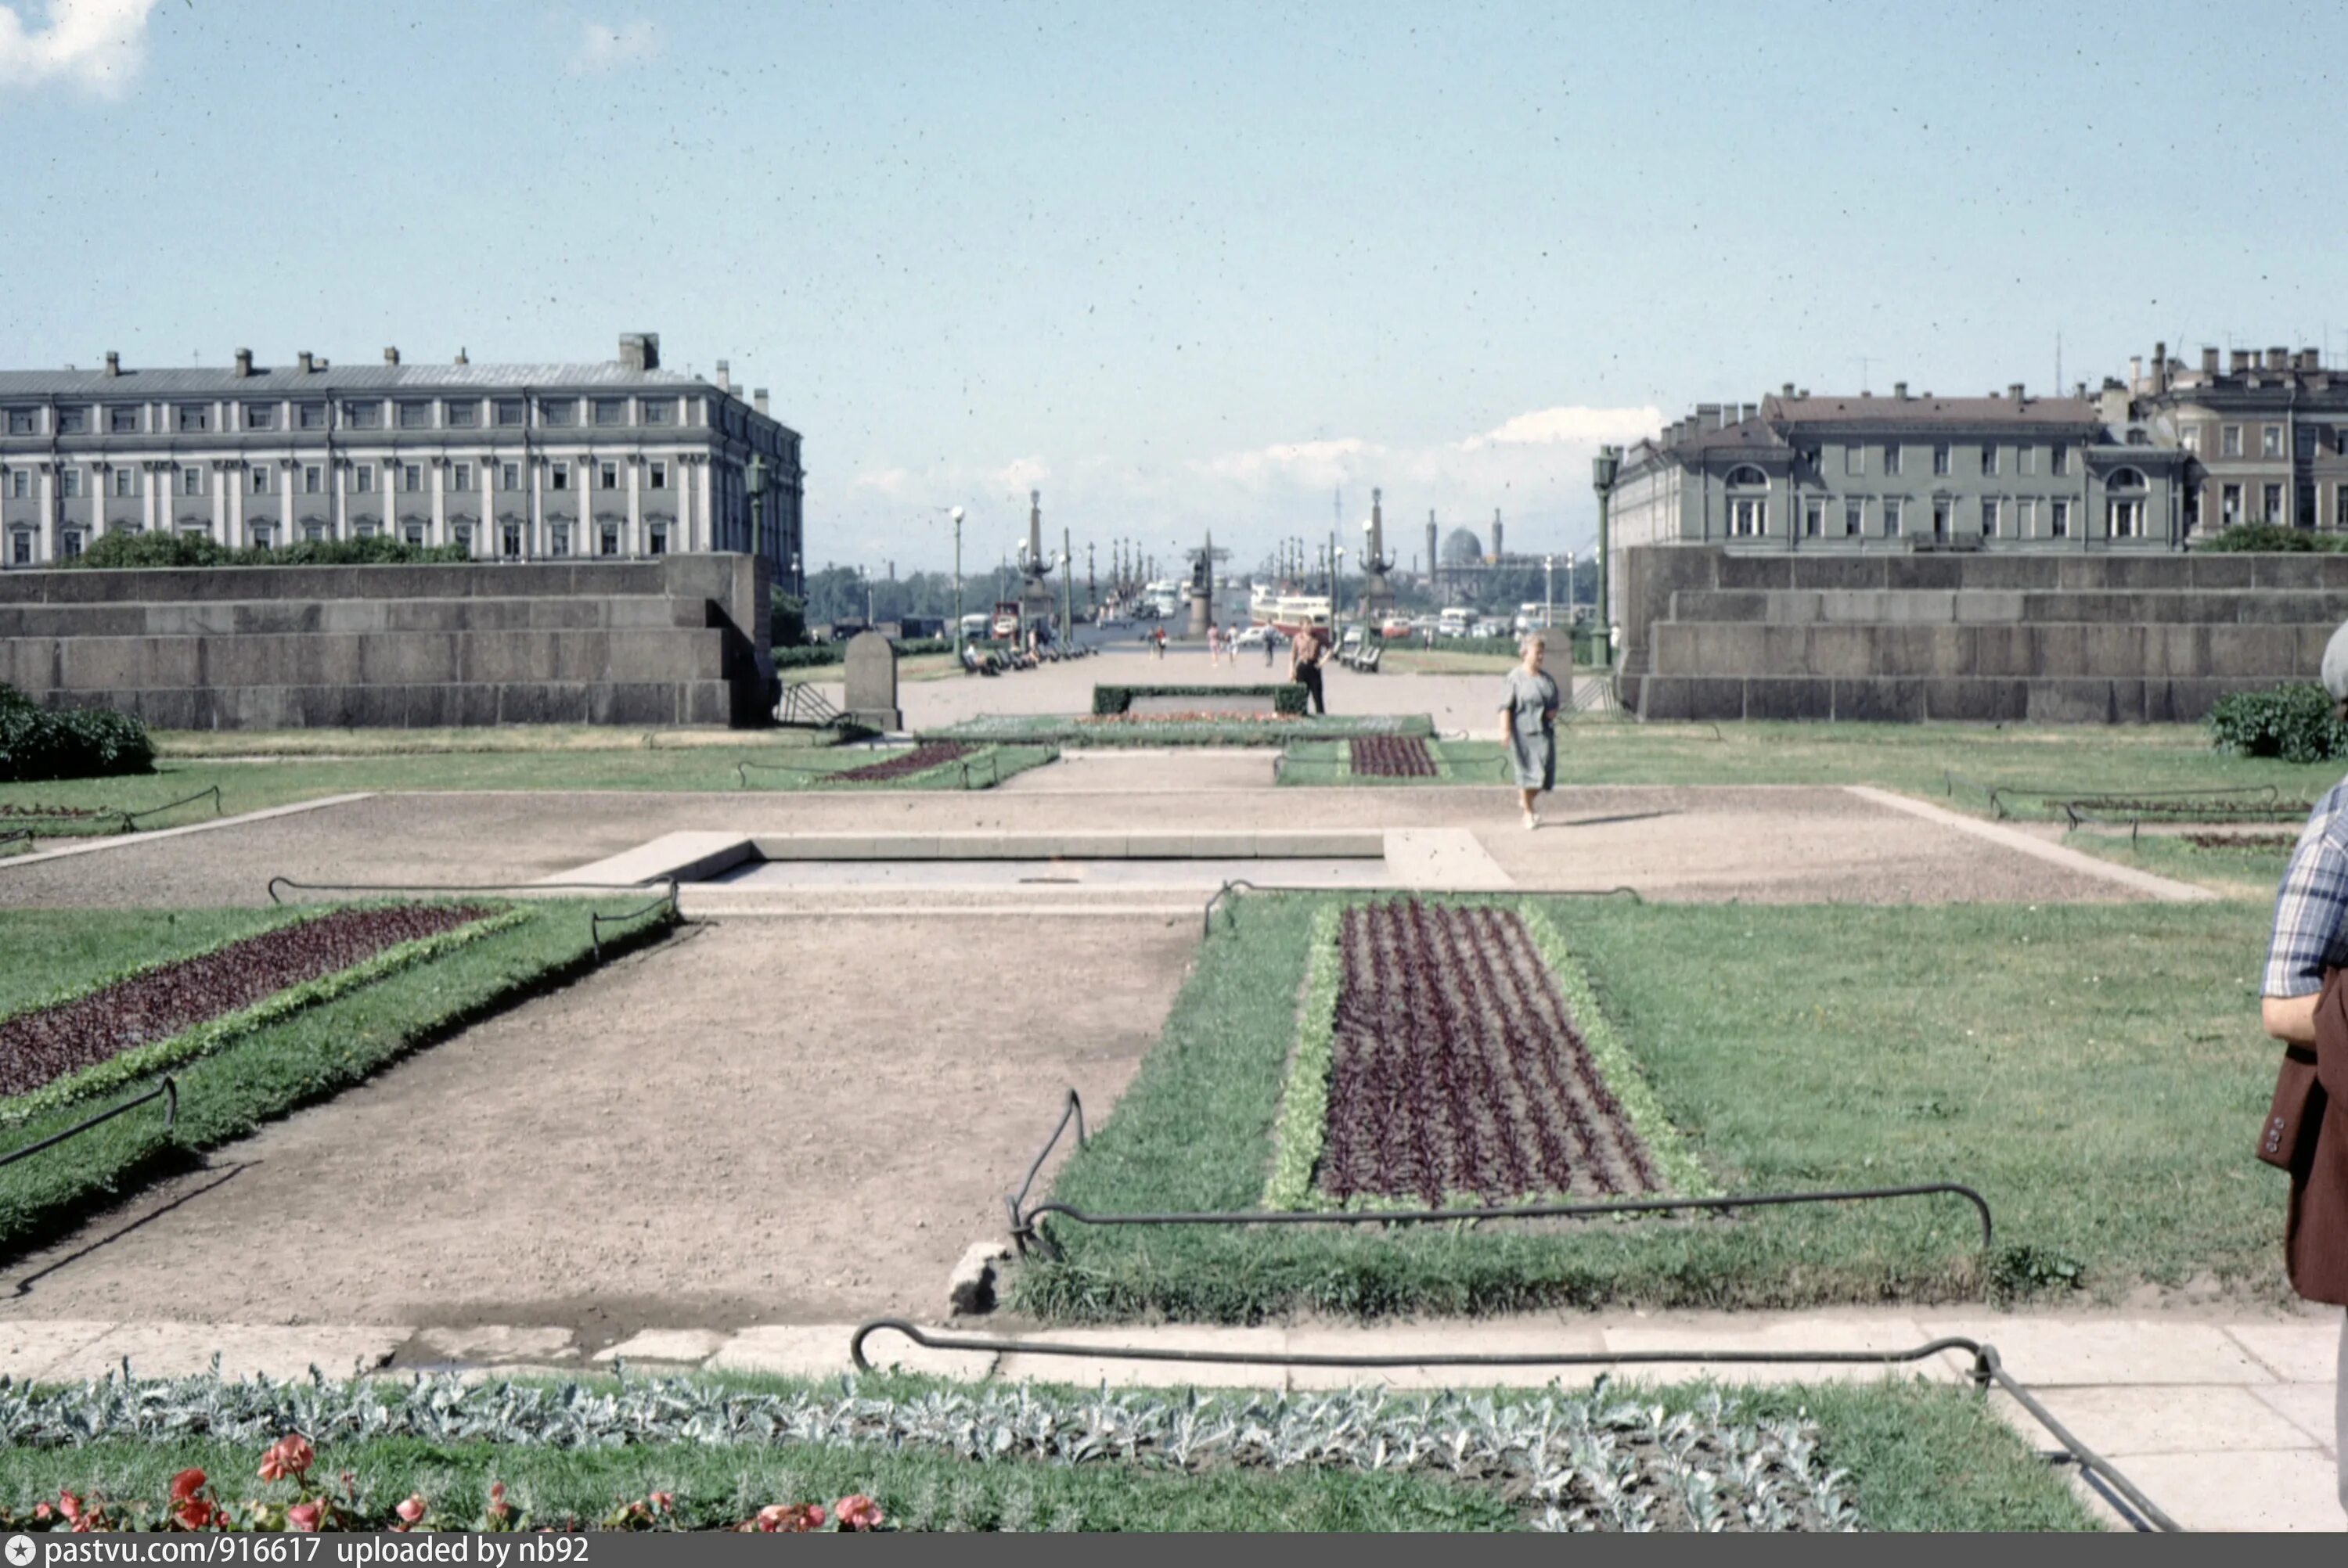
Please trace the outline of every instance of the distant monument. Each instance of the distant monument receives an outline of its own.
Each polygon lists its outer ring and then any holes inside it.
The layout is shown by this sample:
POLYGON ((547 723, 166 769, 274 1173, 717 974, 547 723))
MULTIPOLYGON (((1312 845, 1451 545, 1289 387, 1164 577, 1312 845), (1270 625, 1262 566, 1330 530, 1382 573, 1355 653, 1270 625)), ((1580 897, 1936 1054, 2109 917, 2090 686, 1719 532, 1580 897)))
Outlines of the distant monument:
POLYGON ((1395 596, 1386 576, 1395 565, 1395 559, 1385 553, 1383 534, 1382 491, 1374 487, 1372 511, 1366 526, 1366 546, 1363 567, 1365 577, 1360 609, 1361 620, 1374 630, 1384 624, 1395 607, 1395 596))
POLYGON ((1054 564, 1043 555, 1040 517, 1040 490, 1031 490, 1030 535, 1020 564, 1023 577, 1019 600, 1022 630, 1037 623, 1052 623, 1056 619, 1056 599, 1052 589, 1045 580, 1054 564))
POLYGON ((897 651, 888 638, 876 631, 866 630, 851 638, 845 653, 845 714, 851 722, 875 731, 898 732, 904 728, 898 700, 897 651))
POLYGON ((1189 606, 1186 634, 1189 638, 1203 640, 1210 625, 1214 623, 1215 561, 1228 557, 1228 551, 1217 552, 1210 529, 1205 535, 1203 548, 1191 552, 1189 606))

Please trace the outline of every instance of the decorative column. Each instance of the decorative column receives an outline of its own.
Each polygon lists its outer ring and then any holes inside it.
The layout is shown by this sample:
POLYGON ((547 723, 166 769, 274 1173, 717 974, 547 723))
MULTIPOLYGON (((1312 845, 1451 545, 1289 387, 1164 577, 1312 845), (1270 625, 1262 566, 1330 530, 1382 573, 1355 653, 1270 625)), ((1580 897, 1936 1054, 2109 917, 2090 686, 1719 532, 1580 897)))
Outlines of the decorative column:
POLYGON ((633 537, 642 538, 644 525, 642 512, 640 484, 644 460, 639 453, 623 459, 626 486, 625 497, 628 533, 633 537))

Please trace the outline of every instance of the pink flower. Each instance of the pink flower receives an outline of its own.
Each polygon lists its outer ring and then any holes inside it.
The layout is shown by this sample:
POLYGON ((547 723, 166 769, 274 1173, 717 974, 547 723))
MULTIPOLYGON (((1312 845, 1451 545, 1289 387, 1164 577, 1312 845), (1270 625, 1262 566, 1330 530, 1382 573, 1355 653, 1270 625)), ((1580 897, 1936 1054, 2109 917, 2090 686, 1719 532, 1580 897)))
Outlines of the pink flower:
POLYGON ((190 1468, 178 1472, 172 1479, 170 1491, 172 1503, 183 1503, 193 1498, 206 1484, 206 1474, 201 1468, 190 1468))
POLYGON ((296 1432, 281 1438, 265 1451, 258 1472, 261 1479, 273 1481, 293 1477, 298 1479, 304 1475, 314 1460, 314 1451, 308 1440, 296 1432))
POLYGON ((850 1494, 837 1501, 832 1511, 839 1529, 850 1532, 864 1532, 877 1529, 883 1521, 882 1512, 874 1500, 863 1494, 850 1494))
POLYGON ((421 1520, 426 1512, 426 1503, 419 1494, 413 1494, 396 1505, 394 1511, 397 1517, 406 1524, 414 1525, 421 1520))
POLYGON ((294 1503, 287 1508, 286 1523, 289 1532, 304 1533, 318 1532, 323 1507, 322 1502, 313 1501, 294 1503))
POLYGON ((81 1500, 70 1491, 60 1490, 59 1510, 68 1522, 78 1522, 82 1516, 81 1500))
POLYGON ((657 1491, 649 1494, 648 1501, 655 1512, 668 1512, 673 1507, 673 1494, 657 1491))
POLYGON ((825 1512, 819 1504, 773 1504, 761 1509, 753 1522, 755 1530, 759 1532, 807 1532, 819 1529, 825 1519, 825 1512))

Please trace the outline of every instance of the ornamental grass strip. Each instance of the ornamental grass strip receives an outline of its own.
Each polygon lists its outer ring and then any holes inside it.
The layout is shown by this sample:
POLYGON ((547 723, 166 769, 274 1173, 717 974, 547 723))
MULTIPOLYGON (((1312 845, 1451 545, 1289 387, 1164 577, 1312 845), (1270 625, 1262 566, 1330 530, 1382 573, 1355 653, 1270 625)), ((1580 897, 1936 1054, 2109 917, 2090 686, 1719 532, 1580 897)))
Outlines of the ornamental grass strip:
POLYGON ((1272 1167, 1262 1198, 1266 1208, 1457 1206, 1674 1193, 1697 1196, 1714 1190, 1603 1018, 1550 927, 1544 942, 1535 915, 1491 906, 1426 905, 1403 900, 1325 909, 1316 914, 1294 1052, 1275 1124, 1272 1167))
POLYGON ((342 909, 248 937, 196 956, 165 963, 54 1005, 20 1012, 0 1022, 0 1095, 26 1096, 129 1052, 247 1009, 274 995, 352 968, 389 949, 481 920, 493 911, 471 905, 409 905, 342 909))

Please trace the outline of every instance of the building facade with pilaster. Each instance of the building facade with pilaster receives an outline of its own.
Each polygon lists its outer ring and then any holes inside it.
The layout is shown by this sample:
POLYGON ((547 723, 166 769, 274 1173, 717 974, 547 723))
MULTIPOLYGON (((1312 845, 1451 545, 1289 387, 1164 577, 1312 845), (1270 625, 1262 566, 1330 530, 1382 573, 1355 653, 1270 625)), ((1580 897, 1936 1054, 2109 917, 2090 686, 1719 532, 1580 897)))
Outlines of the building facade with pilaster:
POLYGON ((765 390, 741 395, 722 360, 707 379, 662 369, 656 333, 625 334, 612 362, 534 364, 407 364, 388 348, 380 365, 343 368, 305 352, 290 365, 259 365, 242 350, 230 368, 137 368, 108 354, 99 370, 0 372, 0 569, 39 568, 77 555, 100 535, 127 531, 200 533, 233 548, 383 536, 418 545, 456 546, 482 559, 541 560, 755 549, 770 560, 775 583, 802 592, 805 548, 800 436, 771 416, 765 390))

